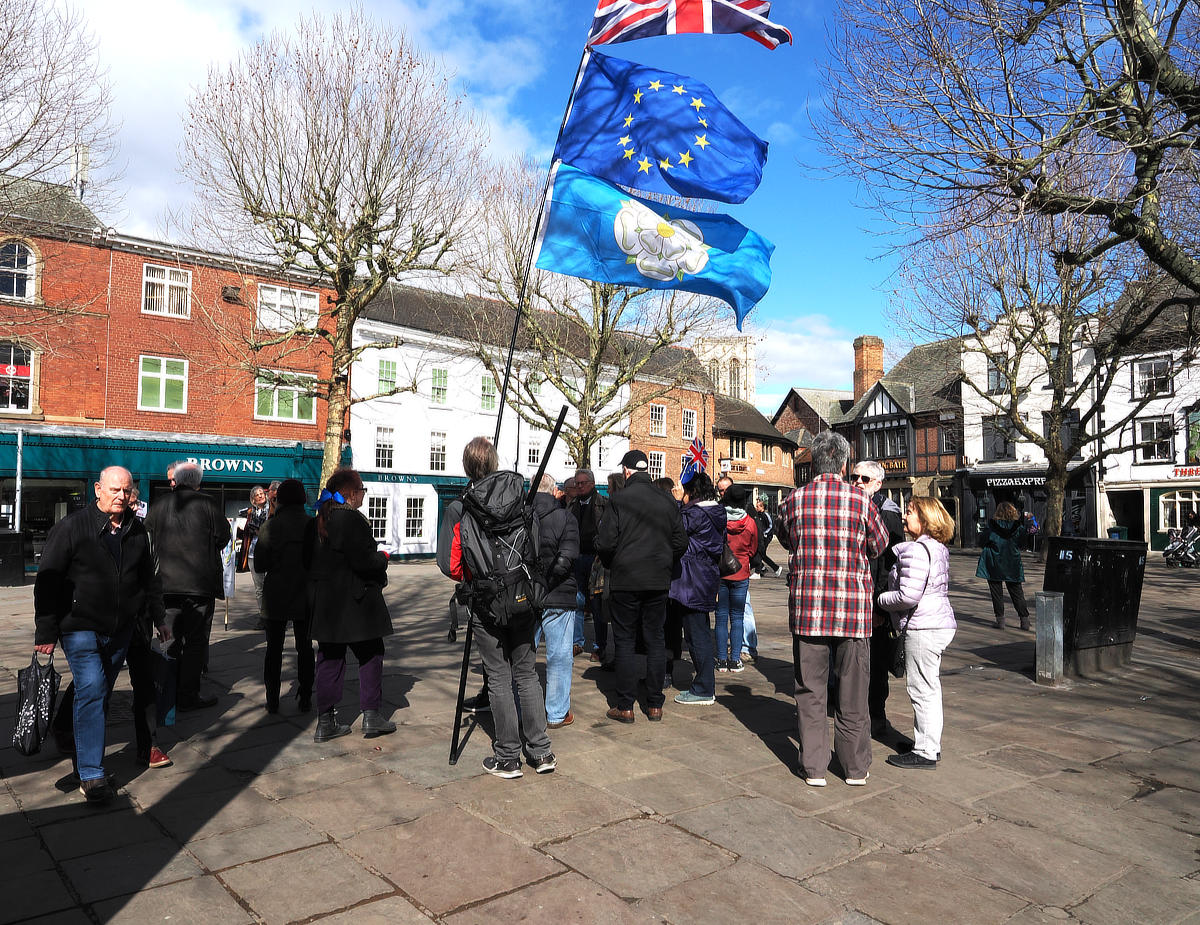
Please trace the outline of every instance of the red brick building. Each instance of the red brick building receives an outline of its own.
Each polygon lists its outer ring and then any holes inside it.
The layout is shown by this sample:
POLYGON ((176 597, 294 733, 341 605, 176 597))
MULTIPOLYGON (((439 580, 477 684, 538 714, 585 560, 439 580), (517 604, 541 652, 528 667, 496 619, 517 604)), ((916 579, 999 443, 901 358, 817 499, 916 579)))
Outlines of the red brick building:
POLYGON ((663 394, 661 384, 644 380, 631 383, 631 404, 635 406, 630 415, 630 447, 647 453, 651 478, 667 476, 678 482, 684 463, 688 457, 688 447, 698 436, 709 451, 710 469, 714 464, 712 430, 715 420, 714 397, 705 380, 692 386, 675 388, 663 394))

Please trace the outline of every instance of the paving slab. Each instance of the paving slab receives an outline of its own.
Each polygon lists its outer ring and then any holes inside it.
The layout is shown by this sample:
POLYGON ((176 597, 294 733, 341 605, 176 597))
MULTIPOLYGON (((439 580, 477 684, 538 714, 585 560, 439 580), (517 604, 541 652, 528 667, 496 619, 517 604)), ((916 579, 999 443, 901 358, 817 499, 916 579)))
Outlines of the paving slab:
POLYGON ((626 820, 549 846, 545 850, 588 878, 601 884, 618 896, 628 899, 640 899, 668 889, 680 883, 732 866, 735 856, 668 823, 650 819, 626 820))
POLYGON ((300 819, 286 818, 190 842, 187 849, 209 870, 215 871, 325 842, 329 838, 300 819))
POLYGON ((1139 815, 1156 822, 1196 835, 1200 835, 1200 793, 1195 790, 1176 787, 1165 787, 1137 797, 1119 808, 1118 812, 1125 817, 1139 815))
POLYGON ((344 754, 318 758, 304 764, 282 770, 255 776, 252 782, 253 788, 269 798, 280 800, 365 777, 383 773, 385 769, 372 761, 350 754, 344 754))
POLYGON ((1079 770, 1087 767, 1086 763, 1070 761, 1052 753, 1023 745, 1006 745, 973 755, 973 760, 1007 771, 1011 771, 1031 780, 1065 771, 1079 770))
POLYGON ((579 923, 583 925, 649 925, 660 922, 660 918, 630 904, 576 873, 567 872, 445 918, 446 925, 491 925, 496 922, 521 922, 530 925, 557 925, 561 923, 579 923))
POLYGON ((1117 720, 1109 716, 1101 715, 1065 724, 1061 727, 1067 731, 1097 739, 1109 741, 1128 749, 1139 749, 1148 751, 1185 740, 1191 736, 1181 732, 1179 723, 1169 724, 1165 727, 1158 724, 1148 725, 1135 725, 1117 720))
POLYGON ((682 768, 609 784, 605 787, 606 791, 641 807, 645 807, 662 815, 670 815, 684 810, 717 802, 746 793, 745 788, 738 783, 691 768, 682 768))
POLYGON ((1166 784, 1195 791, 1200 791, 1200 740, 1192 739, 1156 749, 1149 752, 1129 751, 1100 762, 1098 766, 1111 770, 1119 770, 1139 778, 1156 780, 1166 784))
POLYGON ((594 787, 606 787, 611 784, 634 780, 654 774, 682 770, 684 766, 659 752, 639 747, 629 742, 620 741, 609 743, 576 756, 561 768, 561 773, 594 787))
POLYGON ((753 922, 757 925, 816 925, 840 918, 840 905, 814 893, 793 881, 744 859, 733 866, 691 881, 639 902, 639 906, 671 922, 685 922, 689 925, 727 925, 731 922, 753 922))
POLYGON ((799 879, 856 855, 875 845, 856 835, 838 830, 815 818, 797 816, 789 808, 764 797, 743 796, 677 814, 672 819, 678 826, 740 856, 751 859, 783 876, 799 879))
POLYGON ((1169 877, 1142 869, 1135 869, 1102 887, 1080 904, 1071 908, 1072 915, 1087 925, 1126 925, 1131 922, 1146 923, 1174 923, 1200 918, 1200 883, 1190 880, 1169 877))
POLYGON ((253 917, 242 908, 231 894, 211 875, 142 891, 134 895, 95 904, 94 908, 99 920, 110 925, 143 925, 150 922, 178 922, 190 925, 238 925, 255 922, 253 917))
POLYGON ((224 871, 220 878, 266 923, 285 923, 306 919, 321 913, 341 910, 377 896, 394 892, 391 885, 366 870, 337 846, 326 843, 264 860, 252 862, 224 871))
POLYGON ((156 886, 201 876, 204 872, 190 855, 181 849, 174 840, 162 838, 155 840, 66 860, 61 863, 62 871, 85 903, 138 892, 156 886))
POLYGON ((349 910, 319 919, 321 925, 429 925, 430 918, 402 896, 390 896, 358 905, 349 910))
POLYGON ((360 833, 342 843, 345 848, 372 870, 377 871, 422 905, 439 915, 469 904, 505 893, 555 874, 563 869, 560 864, 455 807, 434 812, 408 823, 360 833))
POLYGON ((1098 887, 1127 869, 1127 863, 1102 852, 1082 846, 1039 829, 998 821, 963 834, 952 836, 929 851, 929 856, 940 865, 966 875, 984 875, 990 883, 1041 904, 1064 907, 1089 895, 1098 887))
POLYGON ((163 833, 154 821, 130 808, 118 812, 82 817, 41 827, 39 833, 53 857, 62 860, 161 838, 163 833))
POLYGON ((815 812, 815 817, 838 828, 858 835, 869 841, 907 850, 914 849, 923 844, 978 824, 980 820, 979 814, 969 812, 952 803, 918 791, 895 788, 839 807, 815 812))
POLYGON ((0 843, 17 839, 26 838, 34 834, 34 830, 21 811, 15 798, 4 790, 0 788, 0 843))
POLYGON ((332 785, 322 790, 311 791, 279 802, 278 806, 288 813, 304 820, 317 829, 339 839, 347 838, 360 831, 409 821, 445 806, 445 801, 436 795, 415 787, 398 775, 385 773, 332 785))
POLYGON ((1109 741, 1081 735, 1041 723, 1006 720, 1001 722, 989 724, 975 730, 976 734, 985 737, 990 742, 989 749, 1000 743, 1028 746, 1074 762, 1092 763, 1119 754, 1123 747, 1109 741))
POLYGON ((4 873, 4 901, 0 903, 0 922, 17 921, 44 912, 65 909, 75 904, 71 894, 55 869, 53 860, 34 835, 10 840, 0 844, 0 868, 4 873), (19 883, 20 889, 14 888, 19 883))
POLYGON ((162 799, 151 806, 147 812, 182 843, 286 818, 288 814, 276 804, 252 790, 243 788, 239 790, 225 790, 191 796, 178 795, 162 799))
POLYGON ((974 925, 1008 922, 1012 916, 1027 905, 1027 901, 994 888, 969 876, 953 875, 932 862, 925 853, 901 853, 878 851, 805 880, 803 885, 823 896, 851 907, 872 918, 890 925, 926 925, 938 922, 970 922, 974 925))

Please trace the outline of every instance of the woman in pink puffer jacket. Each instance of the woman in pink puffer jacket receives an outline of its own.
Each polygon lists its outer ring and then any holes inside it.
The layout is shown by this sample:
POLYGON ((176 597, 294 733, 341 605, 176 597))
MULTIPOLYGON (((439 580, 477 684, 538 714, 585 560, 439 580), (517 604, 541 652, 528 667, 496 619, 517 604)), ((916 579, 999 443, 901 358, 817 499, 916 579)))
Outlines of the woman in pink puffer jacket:
POLYGON ((888 756, 887 763, 901 768, 935 770, 940 753, 943 718, 940 672, 941 655, 955 635, 956 625, 953 609, 948 598, 949 554, 944 543, 953 536, 954 522, 939 500, 928 497, 914 497, 909 501, 904 528, 916 540, 896 545, 894 551, 898 559, 890 574, 889 591, 879 594, 878 605, 890 612, 897 629, 905 633, 905 657, 907 690, 914 709, 914 745, 910 753, 888 756))

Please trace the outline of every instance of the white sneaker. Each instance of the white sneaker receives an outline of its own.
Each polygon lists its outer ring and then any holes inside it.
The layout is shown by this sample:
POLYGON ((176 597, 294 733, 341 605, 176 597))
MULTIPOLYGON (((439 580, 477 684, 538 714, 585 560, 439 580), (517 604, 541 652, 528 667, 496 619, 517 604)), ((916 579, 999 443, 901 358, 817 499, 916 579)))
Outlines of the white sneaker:
POLYGON ((806 778, 805 781, 806 785, 813 787, 825 787, 827 784, 826 778, 806 778))
POLYGON ((749 576, 748 576, 750 580, 756 580, 762 577, 756 572, 752 571, 749 576))
POLYGON ((869 772, 867 772, 863 778, 846 778, 845 783, 850 786, 865 786, 869 777, 869 772))

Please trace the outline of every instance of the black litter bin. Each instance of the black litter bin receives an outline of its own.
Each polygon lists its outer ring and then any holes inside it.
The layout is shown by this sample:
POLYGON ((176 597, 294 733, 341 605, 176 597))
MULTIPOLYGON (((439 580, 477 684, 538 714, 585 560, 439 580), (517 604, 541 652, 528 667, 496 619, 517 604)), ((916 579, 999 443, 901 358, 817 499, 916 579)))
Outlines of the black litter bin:
POLYGON ((5 531, 0 533, 0 586, 23 586, 25 579, 23 534, 16 532, 5 531))
POLYGON ((1108 539, 1065 537, 1048 537, 1043 590, 1063 592, 1063 651, 1064 673, 1078 675, 1109 671, 1129 663, 1136 631, 1147 549, 1144 542, 1108 539))

